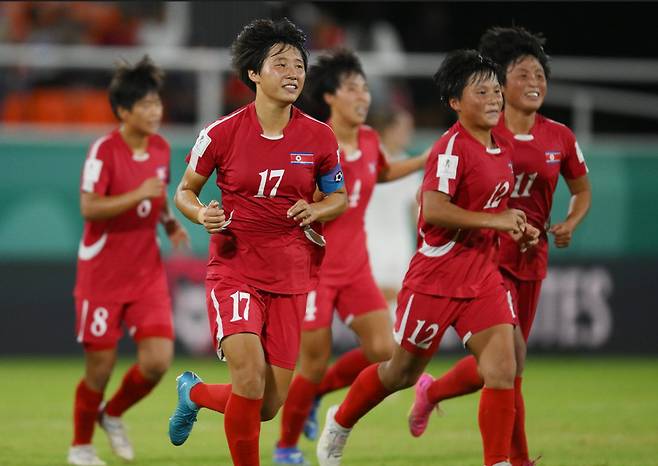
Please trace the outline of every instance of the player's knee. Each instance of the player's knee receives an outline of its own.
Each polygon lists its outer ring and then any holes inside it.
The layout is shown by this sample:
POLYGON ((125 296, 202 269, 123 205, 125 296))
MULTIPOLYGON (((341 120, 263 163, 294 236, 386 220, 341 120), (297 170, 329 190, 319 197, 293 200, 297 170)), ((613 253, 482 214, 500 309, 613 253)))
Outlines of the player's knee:
POLYGON ((155 381, 159 381, 169 368, 170 364, 170 360, 166 358, 158 358, 143 362, 140 366, 140 371, 148 380, 155 381))
POLYGON ((237 373, 233 374, 232 381, 234 391, 244 397, 254 399, 259 399, 263 397, 265 386, 265 378, 263 374, 254 370, 244 370, 237 373))
POLYGON ((480 370, 484 380, 485 385, 489 388, 506 389, 514 387, 514 379, 516 375, 516 361, 511 357, 509 358, 500 359, 494 363, 485 364, 480 366, 480 370))
POLYGON ((393 356, 394 344, 392 339, 386 339, 382 338, 377 340, 366 347, 364 347, 364 353, 367 359, 371 362, 381 362, 389 360, 393 356))
POLYGON ((422 373, 410 366, 396 367, 389 363, 385 363, 380 373, 381 379, 384 386, 390 390, 397 391, 408 388, 414 385, 422 373))

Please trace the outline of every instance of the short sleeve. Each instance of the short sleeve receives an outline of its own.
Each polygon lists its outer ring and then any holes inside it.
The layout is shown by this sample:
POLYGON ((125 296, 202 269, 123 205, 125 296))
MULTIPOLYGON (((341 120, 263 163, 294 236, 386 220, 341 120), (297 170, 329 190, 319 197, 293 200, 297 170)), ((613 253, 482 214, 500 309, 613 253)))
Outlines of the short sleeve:
POLYGON ((427 163, 423 184, 422 191, 437 191, 442 192, 452 197, 455 195, 459 180, 463 170, 463 158, 456 154, 455 150, 446 151, 444 143, 440 140, 433 148, 427 163))
POLYGON ((219 157, 218 131, 211 131, 211 128, 204 128, 199 134, 192 148, 185 159, 189 167, 199 174, 205 177, 209 177, 213 172, 217 165, 217 161, 219 157))
POLYGON ((82 192, 93 193, 104 195, 108 193, 111 180, 112 168, 112 156, 111 145, 105 141, 109 138, 105 137, 94 142, 91 146, 83 165, 81 177, 81 184, 80 189, 82 192))
POLYGON ((584 156, 575 137, 571 131, 569 131, 565 138, 566 149, 565 150, 565 157, 561 164, 560 169, 562 176, 568 179, 574 179, 582 177, 588 173, 588 168, 585 161, 584 156))
POLYGON ((377 173, 381 173, 381 172, 389 167, 388 159, 388 155, 384 147, 380 143, 378 146, 377 172, 377 173))

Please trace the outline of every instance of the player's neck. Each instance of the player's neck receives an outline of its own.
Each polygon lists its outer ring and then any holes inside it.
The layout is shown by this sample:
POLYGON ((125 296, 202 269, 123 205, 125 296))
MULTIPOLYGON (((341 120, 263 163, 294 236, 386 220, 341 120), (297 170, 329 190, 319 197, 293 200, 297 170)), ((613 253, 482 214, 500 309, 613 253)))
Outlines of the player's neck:
POLYGON ((329 121, 329 123, 335 134, 340 147, 344 149, 348 148, 355 151, 358 147, 358 134, 360 125, 352 125, 347 123, 336 116, 332 115, 329 121))
POLYGON ((119 130, 121 136, 128 146, 135 151, 145 151, 148 145, 148 139, 149 135, 133 128, 127 125, 123 124, 119 130))
POLYGON ((487 148, 494 148, 495 146, 492 136, 491 128, 482 128, 460 120, 461 125, 466 129, 471 136, 487 148))
POLYGON ((514 108, 510 106, 506 107, 504 114, 505 125, 512 134, 529 134, 535 123, 536 112, 525 112, 514 108))
POLYGON ((292 105, 288 104, 284 106, 277 102, 273 102, 266 98, 260 98, 257 93, 255 104, 256 115, 261 126, 263 136, 270 137, 279 137, 283 134, 283 130, 290 121, 291 115, 292 105))

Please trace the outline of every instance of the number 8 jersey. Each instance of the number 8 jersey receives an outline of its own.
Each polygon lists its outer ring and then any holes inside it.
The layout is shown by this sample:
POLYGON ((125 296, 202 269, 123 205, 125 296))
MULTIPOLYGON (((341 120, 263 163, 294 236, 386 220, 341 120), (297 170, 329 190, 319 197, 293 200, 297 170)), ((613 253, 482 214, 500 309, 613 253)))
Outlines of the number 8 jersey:
MULTIPOLYGON (((464 298, 476 297, 503 282, 498 267, 498 233, 490 229, 455 230, 429 224, 422 217, 422 200, 418 224, 418 249, 411 261, 403 285, 416 292, 447 297, 464 298)), ((427 162, 422 191, 437 191, 450 195, 452 203, 466 210, 495 213, 505 210, 514 182, 510 155, 511 148, 505 139, 493 137, 497 146, 494 150, 487 148, 471 136, 458 121, 434 144, 427 162)))
MULTIPOLYGON (((255 105, 252 103, 214 122, 201 132, 187 159, 190 168, 206 178, 216 171, 216 183, 222 194, 221 204, 229 223, 225 232, 211 235, 207 278, 233 277, 256 288, 273 293, 288 294, 306 293, 315 287, 324 249, 308 240, 298 223, 287 216, 287 210, 302 198, 311 204, 317 185, 323 193, 331 193, 343 185, 336 139, 329 126, 310 117, 293 106, 289 122, 279 138, 270 138, 264 135, 256 113, 255 105)), ((313 225, 317 231, 321 225, 313 225)))

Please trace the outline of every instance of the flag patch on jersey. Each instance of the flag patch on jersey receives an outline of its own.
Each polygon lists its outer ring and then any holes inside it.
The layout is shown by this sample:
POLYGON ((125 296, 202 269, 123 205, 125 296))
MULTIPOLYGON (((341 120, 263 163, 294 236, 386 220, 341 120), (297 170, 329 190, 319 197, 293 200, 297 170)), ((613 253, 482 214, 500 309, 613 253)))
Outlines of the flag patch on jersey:
POLYGON ((561 160, 561 156, 562 158, 561 152, 557 151, 546 151, 545 154, 545 159, 546 163, 559 163, 561 160))
POLYGON ((290 163, 300 165, 314 165, 314 154, 307 152, 290 152, 290 163))

